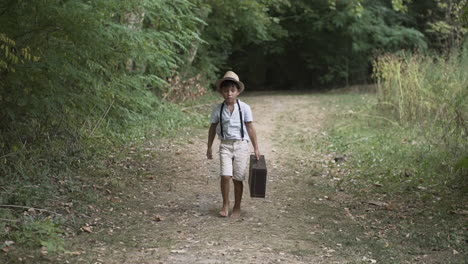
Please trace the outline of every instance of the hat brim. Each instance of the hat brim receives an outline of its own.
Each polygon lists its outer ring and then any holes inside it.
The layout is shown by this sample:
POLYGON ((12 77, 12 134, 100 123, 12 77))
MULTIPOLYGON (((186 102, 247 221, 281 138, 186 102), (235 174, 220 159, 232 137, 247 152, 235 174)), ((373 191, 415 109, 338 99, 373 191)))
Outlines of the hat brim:
POLYGON ((227 80, 232 81, 238 84, 239 88, 239 93, 241 93, 243 92, 245 88, 244 84, 240 81, 237 80, 233 78, 227 77, 217 80, 215 84, 216 84, 217 91, 221 92, 220 91, 220 86, 222 82, 227 80))

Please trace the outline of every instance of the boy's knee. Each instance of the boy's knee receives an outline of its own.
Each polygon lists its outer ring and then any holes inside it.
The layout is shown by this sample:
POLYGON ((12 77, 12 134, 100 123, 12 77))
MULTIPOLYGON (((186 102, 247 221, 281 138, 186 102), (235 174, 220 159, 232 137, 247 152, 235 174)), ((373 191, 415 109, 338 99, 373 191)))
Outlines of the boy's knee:
POLYGON ((233 179, 234 184, 241 185, 243 185, 243 181, 238 181, 240 180, 233 179))

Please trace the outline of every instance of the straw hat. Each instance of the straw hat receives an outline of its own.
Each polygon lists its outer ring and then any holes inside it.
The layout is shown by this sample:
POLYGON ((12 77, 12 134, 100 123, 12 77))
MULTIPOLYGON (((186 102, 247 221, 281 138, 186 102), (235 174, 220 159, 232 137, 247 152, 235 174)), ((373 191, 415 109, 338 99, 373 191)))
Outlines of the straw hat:
POLYGON ((233 81, 238 84, 239 88, 239 93, 241 93, 243 92, 245 88, 244 84, 240 81, 238 75, 232 71, 227 71, 222 79, 217 80, 216 83, 216 87, 219 92, 220 90, 220 86, 223 81, 228 80, 233 81))

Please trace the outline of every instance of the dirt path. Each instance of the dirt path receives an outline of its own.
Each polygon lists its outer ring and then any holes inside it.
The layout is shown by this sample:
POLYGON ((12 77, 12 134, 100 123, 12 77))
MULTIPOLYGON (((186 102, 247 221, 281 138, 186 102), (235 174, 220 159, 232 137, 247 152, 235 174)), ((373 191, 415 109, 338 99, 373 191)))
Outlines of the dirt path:
MULTIPOLYGON (((190 210, 194 217, 185 218, 186 223, 183 222, 182 239, 175 244, 171 253, 163 262, 174 263, 272 263, 276 262, 297 263, 321 262, 317 258, 306 259, 290 253, 301 242, 296 240, 292 234, 304 231, 299 227, 303 226, 300 212, 290 211, 291 203, 296 203, 281 186, 292 178, 289 171, 285 170, 279 161, 279 146, 275 143, 276 133, 283 125, 278 123, 279 116, 290 110, 296 100, 285 97, 263 96, 245 98, 251 104, 257 120, 255 124, 260 138, 262 152, 268 159, 269 174, 268 195, 265 199, 251 199, 248 194, 248 183, 244 187, 243 218, 238 220, 218 218, 217 213, 220 206, 220 199, 218 179, 218 160, 206 161, 203 155, 205 144, 204 140, 199 140, 195 148, 202 155, 192 158, 205 165, 192 176, 196 178, 188 184, 180 187, 181 197, 189 195, 186 200, 192 202, 193 206, 190 210), (206 175, 205 167, 209 167, 208 180, 203 179, 206 175)), ((318 117, 314 125, 319 125, 320 121, 318 117)), ((204 133, 200 139, 206 138, 204 133)), ((231 201, 233 195, 231 189, 231 201)))
MULTIPOLYGON (((217 217, 221 202, 218 173, 219 160, 208 161, 205 156, 207 131, 203 130, 189 131, 185 135, 164 144, 147 143, 142 149, 140 155, 148 157, 133 166, 139 166, 145 175, 142 187, 134 194, 113 194, 111 198, 115 200, 115 208, 109 208, 93 217, 89 224, 93 229, 93 233, 83 233, 74 239, 70 245, 75 250, 58 259, 72 263, 285 263, 338 263, 349 262, 334 254, 336 250, 321 243, 316 234, 323 235, 329 228, 323 221, 325 216, 316 213, 322 209, 320 184, 314 183, 300 171, 300 163, 317 161, 319 153, 312 152, 307 157, 299 158, 295 156, 292 149, 286 149, 280 142, 291 133, 304 133, 312 137, 319 135, 326 120, 325 112, 316 97, 310 97, 258 94, 241 98, 252 106, 262 154, 267 157, 268 174, 267 195, 266 199, 252 199, 249 195, 247 182, 244 186, 243 214, 240 220, 217 217), (292 162, 299 166, 289 166, 292 162)), ((332 211, 328 217, 334 218, 338 212, 332 211)))

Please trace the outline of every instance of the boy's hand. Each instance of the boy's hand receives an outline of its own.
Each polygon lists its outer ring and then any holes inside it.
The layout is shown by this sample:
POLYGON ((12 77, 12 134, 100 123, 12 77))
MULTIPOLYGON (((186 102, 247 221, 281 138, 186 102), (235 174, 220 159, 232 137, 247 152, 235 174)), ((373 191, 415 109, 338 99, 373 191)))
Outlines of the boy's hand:
POLYGON ((212 153, 212 149, 210 148, 208 148, 207 151, 206 155, 208 159, 213 159, 212 153))
POLYGON ((254 153, 256 157, 256 160, 259 160, 260 158, 260 152, 257 148, 255 151, 254 149, 254 153))

